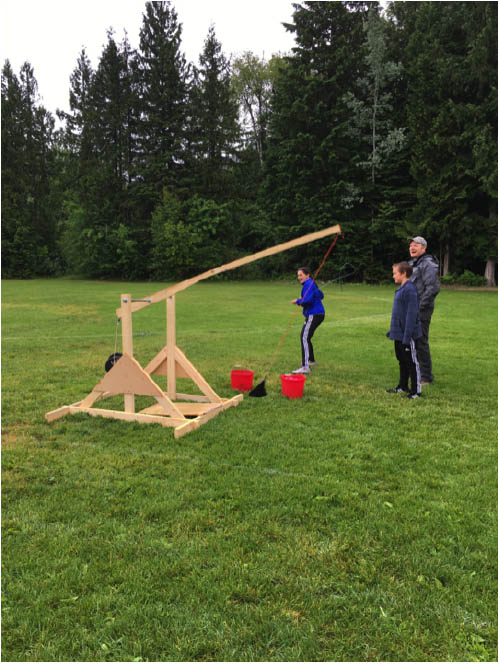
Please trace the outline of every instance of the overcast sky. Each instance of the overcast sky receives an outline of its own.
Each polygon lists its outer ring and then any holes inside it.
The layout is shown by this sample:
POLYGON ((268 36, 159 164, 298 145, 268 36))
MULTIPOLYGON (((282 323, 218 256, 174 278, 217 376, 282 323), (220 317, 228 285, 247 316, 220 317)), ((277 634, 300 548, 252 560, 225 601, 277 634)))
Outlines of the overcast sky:
MULTIPOLYGON (((7 58, 17 76, 22 65, 26 60, 32 65, 43 105, 54 114, 57 107, 68 111, 69 78, 76 65, 79 53, 84 46, 95 69, 107 38, 107 31, 111 26, 119 43, 126 29, 131 47, 137 47, 145 2, 136 0, 110 0, 79 2, 68 0, 4 0, 0 5, 0 51, 2 66, 7 58)), ((282 22, 290 22, 293 10, 292 2, 287 0, 255 0, 251 2, 234 0, 175 0, 171 3, 175 8, 182 27, 182 49, 188 61, 197 63, 210 25, 214 23, 217 38, 227 56, 249 50, 268 59, 274 53, 289 51, 293 45, 293 36, 282 27, 282 22)))

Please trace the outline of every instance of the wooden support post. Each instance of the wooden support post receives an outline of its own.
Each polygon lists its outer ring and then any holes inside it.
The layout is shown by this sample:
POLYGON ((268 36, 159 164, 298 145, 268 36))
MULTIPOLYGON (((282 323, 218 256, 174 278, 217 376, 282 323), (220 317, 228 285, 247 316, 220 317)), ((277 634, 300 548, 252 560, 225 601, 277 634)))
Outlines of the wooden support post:
POLYGON ((175 300, 175 296, 169 296, 166 300, 166 316, 167 314, 166 328, 167 340, 166 338, 167 360, 167 396, 172 400, 176 400, 176 364, 175 360, 176 342, 175 300))
MULTIPOLYGON (((123 353, 128 355, 133 358, 133 342, 132 319, 132 301, 131 294, 121 294, 122 326, 122 347, 123 353)), ((124 394, 124 412, 135 413, 135 398, 133 394, 124 394)))

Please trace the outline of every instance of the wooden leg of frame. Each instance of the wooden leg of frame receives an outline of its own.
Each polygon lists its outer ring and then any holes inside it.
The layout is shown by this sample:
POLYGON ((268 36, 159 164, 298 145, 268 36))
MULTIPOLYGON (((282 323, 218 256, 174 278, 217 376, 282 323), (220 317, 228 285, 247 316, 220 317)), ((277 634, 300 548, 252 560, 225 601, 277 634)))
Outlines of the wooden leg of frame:
POLYGON ((63 406, 55 410, 49 412, 44 415, 46 419, 49 423, 70 413, 70 406, 63 406))
POLYGON ((176 439, 198 428, 203 424, 217 415, 222 411, 239 404, 243 399, 243 395, 240 394, 216 406, 206 413, 179 426, 174 429, 174 436, 176 439))

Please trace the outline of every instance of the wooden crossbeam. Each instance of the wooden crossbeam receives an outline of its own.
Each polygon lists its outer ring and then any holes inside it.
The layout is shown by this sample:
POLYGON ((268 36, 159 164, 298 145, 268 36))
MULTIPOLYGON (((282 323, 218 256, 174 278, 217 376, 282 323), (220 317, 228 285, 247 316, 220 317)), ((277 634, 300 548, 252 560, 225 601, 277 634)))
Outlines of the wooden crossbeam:
MULTIPOLYGON (((131 311, 135 312, 154 303, 160 302, 193 285, 201 281, 226 271, 238 268, 255 261, 325 237, 342 232, 339 224, 316 232, 308 234, 287 242, 279 244, 248 256, 237 259, 231 262, 209 270, 198 275, 180 282, 170 287, 161 290, 138 301, 131 303, 131 311)), ((116 315, 120 318, 123 316, 122 307, 116 310, 116 315)))

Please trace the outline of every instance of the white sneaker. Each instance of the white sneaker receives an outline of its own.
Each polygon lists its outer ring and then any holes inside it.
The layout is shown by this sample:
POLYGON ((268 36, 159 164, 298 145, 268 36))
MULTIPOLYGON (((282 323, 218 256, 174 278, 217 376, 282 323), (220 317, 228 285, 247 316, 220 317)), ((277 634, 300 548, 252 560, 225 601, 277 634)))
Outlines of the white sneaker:
POLYGON ((310 374, 311 372, 309 368, 310 367, 302 366, 296 370, 292 371, 292 374, 310 374))
POLYGON ((311 361, 310 363, 309 361, 309 366, 316 366, 318 363, 315 361, 311 361))

